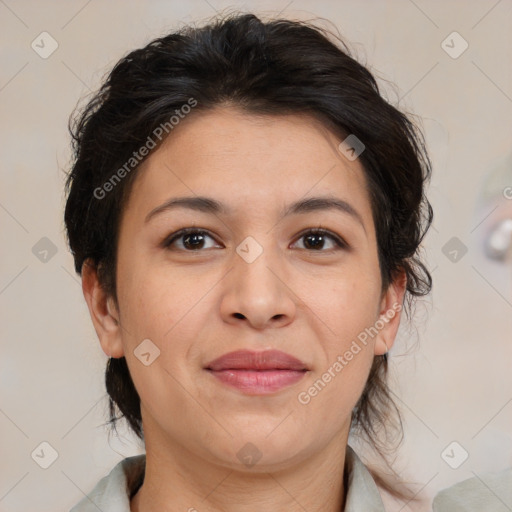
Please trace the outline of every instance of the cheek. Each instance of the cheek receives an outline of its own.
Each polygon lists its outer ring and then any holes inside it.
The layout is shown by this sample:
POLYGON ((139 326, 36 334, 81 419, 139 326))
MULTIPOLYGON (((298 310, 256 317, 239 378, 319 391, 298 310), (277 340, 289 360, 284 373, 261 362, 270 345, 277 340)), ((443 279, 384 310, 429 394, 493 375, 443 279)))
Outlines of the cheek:
POLYGON ((316 294, 314 299, 314 307, 321 319, 325 319, 325 323, 329 328, 329 338, 332 349, 340 350, 354 339, 366 328, 374 324, 378 317, 380 302, 380 276, 373 268, 366 268, 352 269, 334 280, 334 284, 328 287, 321 293, 316 294))
POLYGON ((375 303, 367 299, 345 298, 339 300, 336 304, 330 303, 332 313, 329 334, 324 334, 322 343, 324 356, 311 375, 309 380, 301 389, 298 400, 309 412, 313 411, 320 424, 337 426, 346 421, 362 393, 374 358, 374 344, 371 337, 367 334, 367 329, 373 325, 376 319, 373 313, 375 303))
POLYGON ((189 397, 182 389, 192 389, 193 385, 187 367, 189 350, 198 336, 197 328, 204 323, 199 321, 197 316, 203 314, 202 303, 198 304, 205 290, 200 294, 184 285, 183 280, 169 277, 168 273, 132 265, 129 277, 120 288, 123 294, 122 312, 124 316, 123 342, 125 354, 135 386, 143 402, 153 415, 159 415, 158 410, 162 403, 172 403, 174 409, 185 410, 189 397), (148 353, 149 364, 145 365, 142 353, 148 353))
POLYGON ((215 283, 214 275, 203 279, 187 276, 188 270, 178 271, 167 266, 131 265, 129 276, 120 288, 123 294, 122 310, 124 321, 123 341, 126 357, 132 359, 136 368, 138 362, 135 358, 134 352, 143 340, 149 339, 159 350, 158 365, 181 379, 188 380, 187 368, 192 357, 194 365, 198 359, 198 344, 207 334, 209 324, 206 320, 213 314, 210 296, 205 294, 215 283))
POLYGON ((151 265, 148 256, 144 254, 139 254, 135 248, 129 255, 119 259, 118 266, 118 292, 126 331, 136 339, 154 336, 160 338, 185 314, 187 306, 193 299, 185 283, 172 271, 164 266, 151 265))
POLYGON ((317 403, 315 407, 326 407, 325 411, 329 410, 329 403, 335 403, 340 406, 332 414, 342 414, 354 406, 362 391, 374 357, 373 346, 373 338, 368 334, 378 318, 380 291, 380 276, 374 272, 365 272, 359 271, 340 278, 323 293, 315 295, 312 310, 316 312, 320 321, 316 323, 320 331, 316 334, 322 342, 324 356, 309 384, 313 383, 315 389, 309 388, 317 403))

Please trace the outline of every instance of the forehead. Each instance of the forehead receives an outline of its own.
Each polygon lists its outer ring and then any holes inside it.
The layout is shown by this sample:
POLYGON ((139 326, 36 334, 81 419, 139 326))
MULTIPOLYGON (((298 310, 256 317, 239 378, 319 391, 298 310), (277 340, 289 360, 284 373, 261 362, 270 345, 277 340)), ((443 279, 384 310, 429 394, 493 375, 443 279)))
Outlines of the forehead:
POLYGON ((179 122, 161 146, 148 156, 140 167, 134 183, 128 206, 144 215, 171 196, 210 196, 227 205, 232 213, 238 216, 272 208, 280 210, 286 205, 308 196, 331 195, 349 201, 368 221, 371 211, 363 166, 359 160, 350 161, 337 149, 343 138, 335 134, 317 119, 307 115, 253 115, 231 107, 223 107, 204 112, 197 112, 179 122))

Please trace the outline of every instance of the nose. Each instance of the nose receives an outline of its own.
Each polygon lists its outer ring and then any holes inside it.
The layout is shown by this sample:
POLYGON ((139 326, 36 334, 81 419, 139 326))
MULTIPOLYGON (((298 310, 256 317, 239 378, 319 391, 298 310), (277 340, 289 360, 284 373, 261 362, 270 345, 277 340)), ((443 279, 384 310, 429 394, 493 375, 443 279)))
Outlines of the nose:
POLYGON ((285 326, 294 320, 296 312, 296 299, 284 265, 276 253, 268 249, 264 249, 262 253, 252 262, 247 261, 236 252, 233 256, 233 267, 223 280, 223 293, 221 303, 221 316, 225 322, 238 325, 246 324, 257 330, 268 328, 285 326))

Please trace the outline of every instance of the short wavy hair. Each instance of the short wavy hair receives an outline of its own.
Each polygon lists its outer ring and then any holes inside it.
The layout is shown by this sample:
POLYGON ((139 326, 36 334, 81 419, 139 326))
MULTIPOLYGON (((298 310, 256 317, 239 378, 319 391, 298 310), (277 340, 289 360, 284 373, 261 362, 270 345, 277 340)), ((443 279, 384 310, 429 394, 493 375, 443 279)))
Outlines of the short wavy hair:
MULTIPOLYGON (((365 150, 359 157, 367 181, 376 233, 383 292, 399 272, 406 271, 405 310, 407 316, 415 298, 430 293, 432 277, 420 257, 420 244, 432 221, 433 211, 425 195, 425 184, 430 179, 431 167, 421 130, 411 119, 384 99, 371 72, 353 57, 346 43, 338 36, 310 22, 275 19, 264 22, 253 14, 231 14, 211 20, 202 27, 186 26, 126 55, 116 64, 87 105, 71 118, 69 126, 73 144, 73 161, 66 183, 65 225, 76 272, 81 275, 83 263, 95 265, 102 286, 117 304, 116 285, 116 253, 121 215, 137 172, 137 166, 101 200, 96 192, 141 147, 152 133, 193 97, 198 102, 190 116, 223 105, 233 105, 250 114, 271 116, 304 113, 315 117, 342 139, 352 133, 365 144, 365 150)), ((381 456, 387 444, 378 438, 380 431, 395 425, 403 435, 401 417, 387 384, 388 360, 386 354, 375 357, 365 388, 352 413, 351 431, 365 435, 381 456)), ((139 396, 131 378, 125 358, 109 359, 106 370, 106 387, 109 397, 110 423, 114 425, 123 416, 139 438, 144 440, 139 396), (117 408, 122 416, 116 418, 117 408)), ((396 497, 407 496, 380 478, 379 483, 396 497)))

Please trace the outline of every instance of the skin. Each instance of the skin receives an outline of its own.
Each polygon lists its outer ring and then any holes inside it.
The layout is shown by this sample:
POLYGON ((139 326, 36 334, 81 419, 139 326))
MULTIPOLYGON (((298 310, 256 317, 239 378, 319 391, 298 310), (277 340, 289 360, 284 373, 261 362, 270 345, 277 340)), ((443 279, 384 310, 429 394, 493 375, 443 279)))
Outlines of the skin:
POLYGON ((262 511, 262 505, 291 512, 307 510, 338 511, 344 508, 343 466, 352 410, 362 392, 374 357, 392 347, 401 320, 399 311, 307 405, 299 402, 297 395, 311 387, 364 330, 403 301, 406 282, 403 273, 382 293, 375 231, 362 163, 348 160, 337 148, 341 140, 316 120, 306 116, 253 116, 226 105, 207 112, 187 116, 141 166, 121 220, 117 260, 118 305, 102 291, 94 266, 84 265, 82 280, 84 293, 103 351, 112 358, 125 356, 140 398, 146 446, 146 474, 144 484, 131 502, 131 511, 184 510, 238 512, 262 511), (269 395, 251 396, 224 385, 204 369, 208 362, 227 352, 240 349, 262 350, 276 348, 305 361, 310 369, 298 383, 269 395), (363 221, 338 210, 321 210, 281 217, 280 212, 295 200, 326 195, 348 201, 363 221), (172 197, 209 196, 231 208, 231 214, 203 212, 182 208, 161 212, 145 222, 147 214, 172 197), (187 226, 210 231, 196 249, 182 237, 166 248, 161 244, 169 235, 187 226), (350 248, 338 248, 330 236, 317 246, 302 232, 319 226, 343 238, 350 248), (264 250, 251 264, 238 255, 235 249, 250 235, 264 250), (160 349, 160 356, 146 367, 133 352, 147 338, 160 349), (249 442, 256 446, 262 458, 249 468, 236 455, 249 442))

